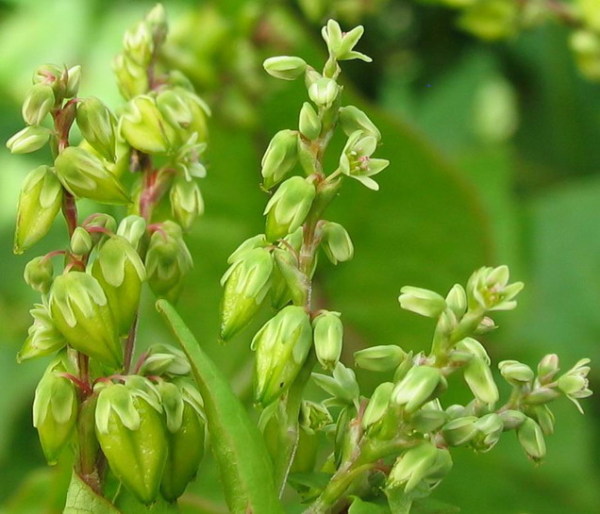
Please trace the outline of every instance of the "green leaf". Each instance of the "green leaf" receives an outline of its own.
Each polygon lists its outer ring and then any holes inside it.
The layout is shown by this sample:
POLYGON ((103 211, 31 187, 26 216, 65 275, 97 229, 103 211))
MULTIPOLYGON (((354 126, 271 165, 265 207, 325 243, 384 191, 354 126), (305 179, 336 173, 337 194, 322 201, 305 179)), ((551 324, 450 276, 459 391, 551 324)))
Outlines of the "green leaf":
POLYGON ((68 490, 65 508, 62 514, 120 514, 120 512, 109 502, 104 498, 98 495, 74 472, 68 490))
POLYGON ((375 503, 364 501, 357 497, 356 496, 348 511, 348 514, 389 514, 390 510, 387 506, 375 503))
POLYGON ((270 514, 282 513, 282 508, 275 491, 270 460, 263 443, 262 437, 256 426, 251 422, 242 404, 234 394, 220 371, 206 355, 188 328, 172 306, 166 300, 158 300, 156 307, 170 327, 190 361, 194 378, 204 401, 208 428, 211 438, 213 452, 219 464, 228 505, 232 512, 250 512, 270 514))

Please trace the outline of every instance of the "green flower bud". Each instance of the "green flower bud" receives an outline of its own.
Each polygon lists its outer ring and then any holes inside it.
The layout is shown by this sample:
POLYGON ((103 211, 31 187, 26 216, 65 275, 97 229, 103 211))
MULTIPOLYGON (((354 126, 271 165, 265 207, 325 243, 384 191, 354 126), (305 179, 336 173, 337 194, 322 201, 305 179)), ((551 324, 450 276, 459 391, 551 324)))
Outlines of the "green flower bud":
POLYGON ((322 126, 321 121, 317 113, 310 103, 304 102, 300 112, 299 121, 299 130, 302 135, 310 140, 314 140, 318 138, 321 132, 322 126))
POLYGON ((541 385, 545 385, 551 382, 559 371, 559 357, 555 354, 548 354, 542 358, 538 366, 537 371, 538 376, 537 378, 541 385))
POLYGON ((34 290, 44 294, 49 293, 53 278, 53 266, 52 261, 44 256, 40 256, 29 261, 25 267, 24 274, 24 281, 34 290))
POLYGON ((159 3, 154 6, 147 14, 144 19, 144 21, 150 29, 155 44, 161 44, 163 43, 168 31, 167 15, 163 5, 159 3))
POLYGON ((312 344, 312 329, 309 317, 302 306, 287 306, 261 328, 252 340, 251 349, 256 351, 255 376, 255 401, 264 406, 268 405, 284 394, 295 379, 305 361, 312 344))
POLYGON ((77 109, 76 120, 83 136, 88 143, 106 159, 112 161, 116 159, 115 149, 116 141, 116 118, 108 108, 97 98, 93 97, 89 97, 84 99, 77 104, 77 109))
POLYGON ((204 212, 204 204, 199 187, 195 181, 188 181, 183 178, 179 177, 174 181, 170 191, 170 200, 172 213, 174 218, 185 230, 189 230, 196 218, 204 212))
POLYGON ((343 325, 340 319, 340 312, 325 311, 316 317, 313 321, 314 332, 313 336, 316 354, 319 362, 324 369, 334 369, 338 362, 341 354, 343 342, 343 325))
MULTIPOLYGON (((276 311, 280 310, 291 302, 292 296, 286 280, 279 267, 275 258, 275 252, 283 254, 289 254, 286 250, 277 249, 273 251, 274 263, 271 279, 271 290, 270 295, 271 305, 276 311)), ((294 261, 295 257, 290 255, 290 261, 294 261)))
POLYGON ((117 230, 117 235, 122 237, 127 240, 132 247, 137 251, 139 251, 140 243, 146 232, 146 222, 142 217, 135 215, 128 215, 120 223, 117 230))
POLYGON ((86 255, 92 250, 93 246, 93 240, 90 233, 86 229, 82 227, 76 227, 71 237, 70 244, 70 248, 72 253, 76 255, 86 255))
POLYGON ((307 66, 305 61, 299 57, 293 56, 278 56, 269 58, 264 61, 263 66, 266 72, 273 77, 285 80, 293 80, 301 76, 305 71, 307 66))
POLYGON ((256 313, 270 289, 273 269, 273 260, 268 250, 261 247, 250 250, 246 253, 240 254, 239 260, 233 263, 221 279, 221 284, 224 288, 223 298, 221 308, 221 326, 220 335, 223 340, 227 340, 247 325, 256 313))
POLYGON ((542 405, 550 402, 558 398, 561 394, 555 388, 547 387, 538 387, 531 391, 525 396, 525 400, 528 405, 542 405))
POLYGON ((543 433, 541 427, 531 418, 527 418, 517 430, 517 435, 519 443, 529 458, 536 462, 540 461, 546 455, 546 447, 543 433))
POLYGON ((54 106, 55 102, 54 93, 51 86, 41 83, 33 86, 26 97, 22 109, 23 120, 29 125, 40 125, 44 119, 50 112, 54 106))
POLYGON ((378 386, 373 393, 365 410, 362 420, 362 425, 365 430, 382 419, 388 410, 391 396, 394 388, 394 384, 390 382, 384 382, 378 386))
POLYGON ((400 365, 406 357, 406 353, 399 346, 393 345, 381 345, 364 349, 354 353, 355 365, 361 368, 372 371, 389 371, 400 365))
POLYGON ((156 98, 156 104, 165 121, 176 130, 179 136, 179 141, 186 142, 195 133, 195 141, 206 139, 207 131, 206 118, 210 112, 209 107, 196 95, 192 92, 180 87, 169 89, 160 92, 156 98))
POLYGON ((282 181, 285 177, 294 167, 297 161, 297 153, 298 137, 297 132, 290 130, 281 130, 274 135, 267 148, 261 162, 261 174, 264 180, 264 187, 269 189, 282 181))
POLYGON ((371 58, 359 52, 353 50, 364 32, 364 28, 360 25, 354 28, 347 33, 343 33, 338 23, 334 20, 329 20, 326 26, 322 30, 322 36, 326 43, 330 53, 336 60, 346 60, 359 59, 368 62, 372 62, 371 58))
POLYGON ((499 363, 498 367, 503 377, 510 383, 514 385, 522 385, 531 383, 534 377, 534 373, 529 366, 514 360, 506 360, 499 363))
POLYGON ((115 74, 119 90, 124 98, 129 100, 137 96, 146 93, 149 88, 147 70, 144 66, 140 66, 125 54, 118 54, 113 61, 113 70, 115 74))
POLYGON ((152 290, 157 296, 165 298, 172 302, 176 300, 183 286, 185 277, 194 264, 188 248, 183 239, 181 227, 174 222, 167 220, 152 234, 145 261, 146 270, 148 282, 152 290))
POLYGON ((267 204, 264 213, 267 217, 266 224, 266 236, 271 242, 281 238, 294 231, 301 226, 309 212, 316 194, 315 186, 307 180, 299 176, 295 176, 285 181, 276 191, 267 204))
POLYGON ((124 237, 115 236, 110 238, 101 246, 91 268, 91 274, 95 277, 105 293, 119 334, 125 334, 129 331, 138 309, 142 284, 146 277, 144 266, 139 255, 124 237))
POLYGON ((335 80, 323 77, 318 80, 309 87, 308 92, 310 99, 318 106, 327 109, 331 106, 336 99, 340 90, 340 89, 335 80))
POLYGON ((29 311, 33 318, 33 322, 28 331, 28 336, 17 356, 17 360, 19 363, 26 360, 52 354, 61 349, 68 343, 55 325, 46 304, 35 304, 33 309, 29 311))
POLYGON ((6 144, 11 153, 18 154, 31 153, 43 147, 48 141, 51 134, 50 130, 41 126, 28 126, 9 138, 6 144))
POLYGON ((13 251, 17 254, 21 254, 46 235, 61 207, 63 196, 63 190, 60 183, 49 166, 40 166, 29 173, 25 179, 20 193, 17 211, 17 217, 13 251))
POLYGON ((61 76, 65 71, 64 67, 52 64, 46 64, 37 68, 32 78, 33 85, 41 84, 54 85, 60 82, 61 76))
POLYGON ((181 376, 188 375, 192 369, 184 353, 173 346, 160 344, 155 344, 150 347, 147 352, 147 356, 140 369, 140 375, 166 375, 181 376))
MULTIPOLYGON (((160 489, 162 495, 167 501, 174 502, 184 491, 187 485, 195 477, 200 462, 204 456, 205 436, 205 423, 202 412, 196 402, 190 401, 189 394, 180 395, 182 399, 180 420, 177 426, 169 426, 169 419, 167 415, 167 438, 168 454, 160 489)), ((187 391, 191 390, 192 386, 188 386, 187 391)), ((165 405, 163 395, 163 406, 165 405)))
POLYGON ((480 401, 486 404, 491 405, 495 403, 499 397, 498 389, 495 383, 489 366, 485 361, 475 355, 464 368, 464 377, 467 384, 475 397, 480 401))
POLYGON ((37 428, 40 441, 45 457, 50 465, 56 464, 61 451, 68 443, 77 421, 78 404, 76 388, 70 380, 61 376, 65 368, 57 361, 50 364, 36 388, 33 406, 33 425, 37 428))
POLYGON ((274 279, 277 275, 275 273, 279 273, 285 284, 286 293, 293 302, 298 305, 305 303, 307 291, 307 277, 299 269, 299 264, 296 256, 286 249, 275 249, 272 254, 274 260, 274 279))
POLYGON ((504 429, 504 423, 501 417, 495 413, 491 413, 481 417, 474 423, 477 433, 472 442, 473 447, 480 452, 486 452, 492 449, 499 440, 504 429))
POLYGON ((348 233, 344 227, 336 222, 324 221, 321 226, 322 235, 321 242, 321 246, 329 259, 334 264, 341 262, 345 262, 351 260, 354 254, 354 249, 353 244, 348 233))
POLYGON ((478 418, 474 416, 465 416, 453 419, 447 423, 442 428, 442 433, 447 444, 455 447, 464 445, 470 442, 477 434, 477 429, 475 425, 478 418))
POLYGON ((510 430, 517 429, 524 422, 527 417, 522 411, 514 410, 507 410, 499 412, 499 414, 503 422, 504 430, 510 430))
POLYGON ((395 387, 392 397, 394 402, 398 405, 404 407, 405 412, 410 413, 414 412, 427 402, 437 397, 446 388, 446 381, 438 368, 422 365, 411 368, 406 375, 395 387))
POLYGON ((433 488, 450 470, 452 463, 448 450, 439 449, 429 442, 424 442, 408 450, 398 458, 391 471, 388 478, 388 488, 394 488, 403 487, 406 494, 415 490, 423 481, 428 488, 433 488))
POLYGON ((64 98, 74 98, 77 94, 79 89, 81 78, 81 65, 75 65, 67 70, 66 75, 66 84, 64 94, 64 98))
POLYGON ((123 46, 125 54, 133 61, 140 66, 145 67, 149 65, 153 55, 154 47, 153 35, 150 26, 143 21, 138 23, 132 28, 126 31, 123 38, 123 46))
POLYGON ((162 417, 162 411, 157 394, 119 384, 112 384, 102 388, 98 396, 95 417, 97 439, 113 473, 143 504, 150 504, 156 499, 167 456, 167 435, 162 417))
POLYGON ((88 198, 102 203, 115 204, 126 204, 131 201, 116 177, 109 171, 98 157, 80 147, 68 147, 58 155, 55 161, 55 167, 57 176, 65 188, 72 194, 78 197, 88 198))
POLYGON ((341 127, 346 135, 350 136, 357 131, 361 131, 367 134, 374 136, 377 140, 381 140, 381 134, 379 130, 363 111, 351 105, 340 108, 339 113, 341 127))
POLYGON ((132 99, 125 108, 120 121, 120 132, 123 138, 133 147, 145 153, 166 153, 172 150, 177 141, 177 135, 175 130, 163 116, 156 103, 155 99, 147 95, 140 95, 132 99))
POLYGON ((227 261, 228 264, 233 264, 238 261, 243 259, 248 252, 256 248, 269 246, 264 234, 259 234, 250 238, 249 238, 240 244, 228 258, 227 261))
POLYGON ((435 318, 441 315, 446 307, 446 302, 442 296, 432 291, 426 289, 409 286, 404 286, 401 290, 401 294, 398 299, 402 308, 423 316, 435 318))
POLYGON ((50 294, 49 307, 55 325, 72 347, 112 368, 118 368, 122 365, 123 353, 106 295, 98 281, 92 276, 83 272, 73 271, 55 278, 50 294))
POLYGON ((447 420, 447 415, 441 408, 439 400, 435 400, 425 404, 425 405, 411 416, 410 421, 411 425, 418 431, 422 433, 434 432, 443 426, 447 420))
POLYGON ((540 426, 544 435, 550 435, 554 433, 555 417, 553 413, 550 409, 548 405, 540 405, 533 408, 533 415, 535 419, 540 426))
POLYGON ((448 294, 446 298, 446 304, 449 309, 451 309, 455 316, 458 318, 462 317, 466 313, 467 307, 467 300, 466 293, 463 287, 459 284, 455 284, 451 289, 448 294))

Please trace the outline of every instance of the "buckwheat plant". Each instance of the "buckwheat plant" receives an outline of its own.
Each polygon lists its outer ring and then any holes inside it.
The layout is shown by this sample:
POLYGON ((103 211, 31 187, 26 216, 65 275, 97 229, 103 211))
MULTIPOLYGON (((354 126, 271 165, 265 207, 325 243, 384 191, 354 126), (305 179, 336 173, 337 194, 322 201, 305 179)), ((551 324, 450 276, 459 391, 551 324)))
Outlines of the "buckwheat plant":
POLYGON ((19 198, 14 251, 21 254, 46 236, 61 210, 66 222, 68 238, 65 247, 32 259, 25 267, 24 281, 40 294, 40 301, 30 310, 33 320, 28 336, 17 358, 20 362, 52 354, 53 358, 36 389, 32 417, 48 464, 55 464, 67 445, 74 447, 74 485, 67 503, 75 501, 81 482, 100 496, 112 475, 143 504, 153 503, 159 496, 175 502, 194 475, 204 451, 204 417, 201 397, 188 376, 191 367, 181 352, 173 347, 155 345, 134 359, 141 289, 146 282, 156 296, 175 301, 193 261, 183 237, 203 207, 196 179, 206 174, 200 158, 205 146, 207 108, 180 72, 159 68, 159 57, 167 32, 165 13, 160 4, 125 34, 122 51, 114 61, 114 72, 126 104, 115 114, 98 98, 77 96, 81 68, 45 65, 36 70, 21 111, 27 126, 6 143, 12 153, 28 153, 49 145, 54 160, 31 171, 25 179, 19 198), (101 211, 80 220, 77 203, 84 201, 125 206, 120 219, 101 211), (59 256, 62 265, 55 267, 52 260, 59 256), (73 134, 75 124, 81 136, 73 134))
POLYGON ((368 347, 354 354, 356 366, 387 375, 369 398, 361 393, 354 371, 340 361, 344 342, 342 314, 319 307, 313 297, 313 278, 321 252, 335 265, 352 259, 354 247, 346 228, 324 216, 345 180, 354 179, 373 191, 380 187, 374 179, 390 162, 374 156, 382 134, 362 109, 342 103, 339 62, 371 59, 355 49, 364 29, 360 25, 346 33, 331 19, 322 31, 329 55, 321 72, 295 56, 272 57, 263 62, 266 72, 282 80, 305 80, 308 98, 299 112, 298 129, 280 130, 271 140, 262 159, 263 188, 271 193, 265 209, 265 232, 243 242, 229 257, 223 288, 220 340, 226 342, 249 326, 265 303, 275 312, 254 336, 254 402, 261 412, 257 427, 219 369, 210 360, 172 306, 192 261, 182 236, 202 208, 195 177, 205 174, 199 159, 205 144, 207 109, 179 72, 158 68, 160 49, 166 34, 165 14, 159 5, 125 37, 123 51, 114 62, 118 83, 127 103, 117 117, 96 98, 76 98, 79 68, 41 67, 22 109, 28 127, 8 141, 12 152, 31 152, 50 142, 55 162, 32 171, 26 180, 19 203, 15 251, 22 252, 44 237, 61 208, 71 237, 68 248, 37 257, 26 266, 25 281, 42 294, 32 312, 34 321, 18 359, 56 354, 35 392, 34 419, 46 457, 51 464, 71 442, 75 450, 75 470, 65 512, 120 512, 122 494, 114 495, 111 476, 139 503, 121 512, 145 512, 145 506, 166 500, 171 510, 194 474, 204 451, 205 422, 230 512, 266 514, 285 512, 281 498, 287 484, 297 488, 306 513, 373 512, 409 513, 452 470, 452 448, 466 445, 479 453, 491 450, 505 432, 514 431, 527 457, 538 463, 545 455, 545 437, 553 432, 554 416, 548 404, 564 395, 580 409, 579 399, 589 396, 587 358, 561 374, 557 355, 544 356, 535 370, 513 359, 498 363, 500 374, 512 391, 502 402, 487 351, 477 338, 495 329, 493 312, 513 309, 523 283, 510 281, 507 266, 480 268, 463 285, 455 284, 446 296, 416 287, 401 288, 400 307, 437 321, 430 350, 414 354, 394 345, 368 347), (146 281, 159 299, 157 306, 184 351, 157 345, 133 359, 141 287, 146 281), (105 212, 78 221, 76 201, 81 197, 101 203, 128 205, 129 213, 119 223, 105 212), (459 374, 471 396, 465 405, 441 403, 451 374, 459 374), (325 167, 325 154, 337 130, 347 139, 333 169, 325 167), (311 380, 326 393, 323 402, 309 401, 305 390, 311 380), (328 456, 317 465, 317 447, 321 432, 329 442, 328 456), (71 145, 70 128, 76 122, 83 138, 77 146, 71 145), (62 255, 65 269, 55 276, 50 258, 62 255), (44 125, 49 114, 54 126, 44 125))

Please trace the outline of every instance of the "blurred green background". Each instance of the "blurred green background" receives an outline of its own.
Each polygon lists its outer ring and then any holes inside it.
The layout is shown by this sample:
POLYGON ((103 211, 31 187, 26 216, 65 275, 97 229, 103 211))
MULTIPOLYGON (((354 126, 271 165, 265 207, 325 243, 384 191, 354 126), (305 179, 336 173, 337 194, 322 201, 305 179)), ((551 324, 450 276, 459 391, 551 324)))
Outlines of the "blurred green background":
MULTIPOLYGON (((428 347, 432 323, 399 310, 397 299, 401 285, 419 285, 444 292, 482 265, 509 264, 514 279, 527 283, 516 312, 498 314, 500 329, 485 340, 493 359, 515 358, 534 366, 545 353, 559 353, 565 370, 584 355, 600 363, 600 87, 579 77, 566 45, 567 29, 551 23, 506 42, 486 44, 456 30, 452 11, 412 0, 365 1, 327 1, 345 28, 361 22, 367 28, 359 49, 374 58, 374 64, 351 62, 345 66, 346 102, 357 104, 371 115, 383 134, 381 154, 393 164, 380 176, 381 191, 374 193, 353 182, 345 185, 330 217, 346 225, 356 245, 356 259, 335 269, 323 262, 317 277, 319 302, 343 313, 347 334, 345 362, 350 364, 352 351, 371 345, 393 343, 418 350, 428 347)), ((201 184, 207 211, 188 236, 196 265, 178 307, 212 357, 227 371, 238 394, 248 398, 251 390, 250 327, 226 347, 216 344, 220 292, 219 282, 228 255, 242 240, 263 230, 261 213, 267 197, 260 189, 259 161, 271 135, 281 128, 294 128, 305 94, 302 84, 275 81, 262 72, 261 60, 274 54, 299 54, 316 67, 324 62, 318 20, 310 19, 310 1, 165 1, 172 25, 167 61, 188 73, 213 110, 207 177, 201 184)), ((20 279, 27 257, 11 255, 16 198, 25 173, 48 157, 43 155, 10 156, 2 144, 0 151, 0 246, 1 250, 0 318, 0 514, 59 512, 69 471, 68 455, 55 469, 46 468, 31 421, 31 402, 44 362, 16 364, 15 357, 30 324, 29 309, 37 297, 20 279)), ((585 418, 566 402, 556 406, 556 433, 548 439, 548 458, 538 467, 529 462, 511 436, 488 454, 477 455, 458 449, 452 474, 435 493, 435 497, 461 507, 464 513, 600 513, 600 402, 594 397, 584 402, 585 418)), ((20 105, 34 69, 45 62, 83 66, 81 96, 97 95, 115 109, 121 104, 111 73, 111 59, 119 50, 123 32, 152 6, 151 2, 95 0, 0 0, 0 139, 4 141, 22 127, 20 105)), ((188 512, 226 512, 218 491, 216 466, 208 458, 181 503, 188 512)), ((140 339, 143 345, 168 340, 168 334, 153 312, 151 298, 147 298, 140 339)), ((29 258, 65 246, 65 229, 59 221, 50 236, 28 253, 29 258)), ((379 378, 365 373, 359 374, 367 394, 379 378)), ((82 203, 82 212, 93 212, 98 206, 82 203)), ((592 390, 598 381, 592 371, 592 390)))

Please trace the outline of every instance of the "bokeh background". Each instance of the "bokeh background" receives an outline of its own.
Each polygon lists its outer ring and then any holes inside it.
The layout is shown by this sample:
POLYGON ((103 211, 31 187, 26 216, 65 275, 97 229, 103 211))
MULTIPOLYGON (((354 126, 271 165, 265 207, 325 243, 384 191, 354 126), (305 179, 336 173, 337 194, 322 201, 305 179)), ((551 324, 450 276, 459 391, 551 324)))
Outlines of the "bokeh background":
MULTIPOLYGON (((564 370, 585 355, 600 364, 600 86, 580 76, 567 45, 569 29, 552 21, 499 42, 486 42, 457 30, 453 10, 417 0, 192 1, 165 1, 172 22, 167 60, 187 73, 213 110, 207 166, 210 174, 201 184, 207 211, 188 236, 196 264, 178 307, 206 349, 227 372, 237 393, 248 399, 251 391, 251 327, 226 346, 216 345, 220 293, 219 280, 230 252, 244 239, 262 231, 262 210, 267 198, 260 188, 259 159, 274 131, 294 127, 305 95, 302 84, 276 81, 261 71, 262 59, 275 54, 299 54, 316 67, 325 59, 319 33, 322 15, 314 7, 321 2, 346 28, 360 22, 367 28, 359 49, 374 58, 374 63, 350 62, 344 68, 346 102, 365 108, 380 128, 384 139, 380 154, 392 163, 380 177, 381 191, 374 193, 353 182, 345 185, 329 216, 347 227, 355 243, 356 259, 335 268, 323 262, 317 275, 319 302, 343 313, 347 333, 345 363, 352 363, 351 352, 370 345, 395 343, 414 350, 428 347, 433 327, 430 321, 401 311, 396 301, 401 285, 417 285, 445 292, 456 282, 464 283, 472 271, 482 265, 510 264, 513 278, 526 282, 517 311, 497 315, 499 330, 485 339, 494 360, 515 358, 534 366, 545 353, 559 353, 564 370)), ((69 473, 69 456, 53 470, 45 465, 31 421, 33 391, 46 362, 16 363, 15 357, 30 324, 29 309, 37 297, 20 279, 28 258, 65 246, 65 226, 58 220, 49 237, 24 256, 11 255, 16 199, 25 173, 49 157, 40 153, 11 157, 2 144, 0 164, 0 514, 59 513, 69 473)), ((463 513, 516 514, 588 514, 600 511, 600 401, 594 397, 584 401, 585 417, 566 401, 556 406, 556 433, 548 439, 548 457, 539 467, 528 461, 513 437, 507 437, 489 454, 477 455, 458 449, 452 474, 435 492, 436 498, 461 507, 463 513)), ((0 141, 21 129, 20 106, 35 67, 46 62, 83 65, 81 96, 97 95, 113 108, 122 105, 111 72, 111 58, 118 52, 123 32, 152 7, 152 2, 105 0, 1 0, 0 5, 0 141)), ((217 470, 209 457, 182 502, 185 512, 226 513, 217 484, 217 470)), ((168 340, 168 334, 153 312, 151 298, 146 299, 140 339, 143 345, 168 340)), ((380 378, 362 372, 363 389, 367 394, 380 378)), ((598 389, 597 371, 592 371, 591 389, 598 389)), ((83 212, 94 212, 99 206, 82 204, 83 212)))

